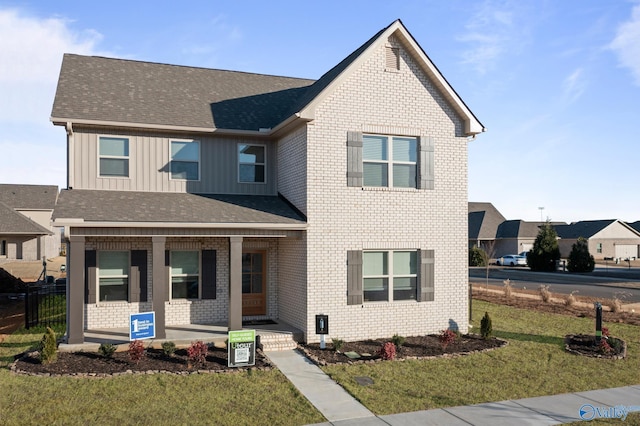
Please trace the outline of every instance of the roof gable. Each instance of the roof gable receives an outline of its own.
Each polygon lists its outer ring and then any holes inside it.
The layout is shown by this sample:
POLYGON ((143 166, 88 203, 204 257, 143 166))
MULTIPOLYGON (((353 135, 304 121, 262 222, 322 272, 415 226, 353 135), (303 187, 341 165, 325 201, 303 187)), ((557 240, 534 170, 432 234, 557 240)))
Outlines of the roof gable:
POLYGON ((0 201, 0 216, 2 219, 0 222, 0 234, 7 235, 49 235, 53 233, 17 211, 0 201))
POLYGON ((317 105, 337 86, 344 80, 364 61, 393 35, 398 39, 435 86, 442 94, 444 98, 462 118, 465 124, 465 134, 474 135, 485 131, 484 127, 467 106, 413 37, 399 19, 379 32, 340 63, 324 75, 312 86, 307 94, 309 101, 298 113, 302 118, 313 119, 317 105))
POLYGON ((640 233, 630 226, 620 221, 614 219, 604 220, 582 221, 576 222, 566 225, 554 226, 560 238, 569 239, 576 239, 580 237, 587 238, 621 238, 620 233, 628 234, 628 238, 636 238, 640 236, 640 233))
POLYGON ((490 203, 473 202, 469 202, 468 207, 469 235, 469 239, 475 240, 478 239, 492 239, 496 238, 499 226, 506 220, 502 214, 490 203))

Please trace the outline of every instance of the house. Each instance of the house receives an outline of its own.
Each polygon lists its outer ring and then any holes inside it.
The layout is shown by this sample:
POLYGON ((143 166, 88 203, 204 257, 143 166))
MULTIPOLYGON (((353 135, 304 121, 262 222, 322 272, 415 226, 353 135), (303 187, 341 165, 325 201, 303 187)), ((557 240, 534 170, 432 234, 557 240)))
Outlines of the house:
POLYGON ((605 258, 613 258, 617 259, 638 258, 640 255, 640 232, 624 222, 613 219, 608 220, 594 220, 574 222, 568 225, 558 225, 554 226, 559 238, 558 242, 562 257, 568 257, 573 245, 581 237, 587 240, 590 254, 597 260, 602 260, 605 258))
POLYGON ((61 240, 60 230, 52 227, 50 222, 58 194, 58 186, 40 185, 0 184, 0 237, 0 259, 34 261, 59 256, 61 240))
POLYGON ((68 54, 64 56, 51 121, 67 130, 68 188, 62 191, 54 214, 54 225, 64 227, 68 242, 68 343, 83 343, 85 330, 127 327, 130 313, 155 311, 157 338, 164 338, 168 326, 191 324, 226 324, 229 330, 241 329, 243 320, 272 320, 299 328, 305 341, 316 342, 315 315, 328 315, 330 335, 346 340, 432 333, 451 327, 466 333, 468 321, 467 222, 467 143, 485 129, 449 84, 399 19, 381 30, 318 80, 283 77, 68 54))

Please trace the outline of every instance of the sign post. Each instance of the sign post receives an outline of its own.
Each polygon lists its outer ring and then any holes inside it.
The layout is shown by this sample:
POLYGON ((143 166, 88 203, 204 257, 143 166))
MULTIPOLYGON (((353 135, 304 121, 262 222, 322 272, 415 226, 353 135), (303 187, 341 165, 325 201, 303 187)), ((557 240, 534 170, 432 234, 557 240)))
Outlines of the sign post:
POLYGON ((321 314, 315 316, 316 324, 316 334, 319 334, 321 339, 320 342, 320 348, 325 350, 326 346, 325 337, 328 333, 328 315, 321 314))
POLYGON ((155 312, 145 312, 143 313, 130 314, 130 326, 129 341, 155 338, 155 312))
POLYGON ((236 367, 251 366, 255 365, 255 330, 237 330, 237 331, 228 331, 228 367, 236 367))

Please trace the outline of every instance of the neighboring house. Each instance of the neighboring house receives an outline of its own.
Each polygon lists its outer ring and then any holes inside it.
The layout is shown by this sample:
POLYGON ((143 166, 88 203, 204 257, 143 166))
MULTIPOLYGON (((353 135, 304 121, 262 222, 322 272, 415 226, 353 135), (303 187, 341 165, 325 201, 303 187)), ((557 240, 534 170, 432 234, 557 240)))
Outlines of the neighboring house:
POLYGON ((582 237, 588 240, 589 253, 597 260, 602 260, 605 258, 625 259, 630 258, 638 258, 640 254, 640 232, 624 222, 614 219, 609 220, 604 220, 582 221, 572 223, 568 225, 558 225, 554 226, 559 238, 559 246, 562 257, 568 257, 573 244, 577 242, 578 238, 582 237))
POLYGON ((467 214, 467 158, 469 138, 485 130, 400 21, 393 22, 316 81, 311 80, 68 54, 64 56, 51 121, 67 129, 68 189, 62 191, 54 216, 55 226, 64 226, 68 241, 68 343, 83 343, 85 330, 127 327, 130 313, 155 311, 157 338, 163 338, 169 325, 223 323, 231 330, 240 329, 244 319, 271 319, 300 328, 306 341, 318 341, 314 319, 317 314, 329 315, 330 335, 347 340, 432 333, 451 327, 468 331, 467 214))
POLYGON ((496 238, 498 242, 499 249, 496 256, 499 257, 508 254, 517 254, 531 250, 543 222, 528 222, 521 220, 505 220, 498 228, 496 238))
POLYGON ((59 256, 60 252, 61 239, 60 230, 51 226, 51 219, 58 194, 58 186, 7 184, 0 184, 0 259, 11 259, 31 261, 44 259, 59 256))
POLYGON ((496 244, 496 238, 499 226, 506 220, 502 214, 490 203, 484 202, 468 202, 468 227, 469 249, 475 246, 485 249, 493 248, 494 253, 497 249, 496 244))

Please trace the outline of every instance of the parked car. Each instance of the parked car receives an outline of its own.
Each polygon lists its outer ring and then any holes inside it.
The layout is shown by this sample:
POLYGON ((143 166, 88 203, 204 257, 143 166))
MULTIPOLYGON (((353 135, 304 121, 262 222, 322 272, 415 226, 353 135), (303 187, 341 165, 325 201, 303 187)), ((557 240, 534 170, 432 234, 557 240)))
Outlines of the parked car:
POLYGON ((496 264, 500 266, 527 266, 527 260, 525 256, 517 255, 506 255, 501 257, 496 260, 496 264))

